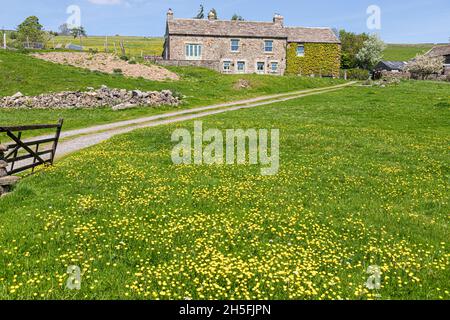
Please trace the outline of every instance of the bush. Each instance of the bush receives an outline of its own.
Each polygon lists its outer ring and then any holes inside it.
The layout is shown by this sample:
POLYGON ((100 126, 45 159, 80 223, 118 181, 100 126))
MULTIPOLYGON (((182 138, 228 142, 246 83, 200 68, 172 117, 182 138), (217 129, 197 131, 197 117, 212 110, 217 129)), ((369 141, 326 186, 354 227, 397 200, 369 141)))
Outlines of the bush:
POLYGON ((438 75, 442 74, 443 66, 445 61, 443 57, 435 57, 424 55, 418 55, 412 62, 408 64, 407 69, 413 76, 421 78, 423 80, 428 79, 432 74, 438 75))
POLYGON ((352 80, 368 80, 370 76, 368 71, 363 69, 357 68, 353 68, 355 69, 351 69, 341 70, 341 76, 343 79, 346 71, 347 73, 347 79, 352 80))
POLYGON ((118 68, 116 69, 114 69, 113 72, 115 74, 123 74, 123 73, 122 69, 118 68))
POLYGON ((124 61, 128 61, 130 59, 125 55, 121 56, 120 55, 120 59, 124 61))
POLYGON ((137 60, 131 59, 133 60, 129 60, 128 63, 133 65, 138 63, 135 61, 137 60))

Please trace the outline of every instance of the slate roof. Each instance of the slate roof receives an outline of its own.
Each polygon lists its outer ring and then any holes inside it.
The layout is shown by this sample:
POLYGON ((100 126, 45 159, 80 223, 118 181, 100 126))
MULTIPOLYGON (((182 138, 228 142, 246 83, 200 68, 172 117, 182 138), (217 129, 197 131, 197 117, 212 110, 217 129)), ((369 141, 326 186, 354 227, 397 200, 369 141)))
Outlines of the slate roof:
POLYGON ((389 71, 396 70, 403 71, 407 64, 406 62, 398 61, 381 61, 375 68, 375 69, 380 70, 385 70, 389 71))
POLYGON ((310 42, 333 43, 341 43, 331 29, 327 28, 284 27, 278 24, 269 22, 235 21, 196 19, 173 19, 168 21, 168 31, 169 35, 209 36, 267 38, 275 38, 286 39, 290 42, 310 42))
POLYGON ((288 37, 288 42, 306 42, 313 43, 311 42, 322 43, 340 43, 340 41, 335 34, 332 29, 328 28, 318 28, 296 27, 286 27, 285 29, 287 33, 288 37))
POLYGON ((426 54, 433 57, 442 56, 446 56, 450 55, 450 45, 444 45, 440 46, 435 46, 426 54))

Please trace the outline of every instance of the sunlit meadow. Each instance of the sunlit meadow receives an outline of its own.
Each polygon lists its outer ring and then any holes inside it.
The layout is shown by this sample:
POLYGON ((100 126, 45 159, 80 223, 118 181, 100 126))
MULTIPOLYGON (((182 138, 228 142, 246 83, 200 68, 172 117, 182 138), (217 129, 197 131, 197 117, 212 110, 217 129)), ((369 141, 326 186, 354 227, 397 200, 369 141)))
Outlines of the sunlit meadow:
POLYGON ((171 134, 175 128, 193 128, 192 122, 137 131, 117 138, 59 161, 57 165, 21 182, 14 193, 0 200, 0 298, 5 299, 417 299, 449 299, 450 282, 449 263, 449 195, 450 85, 409 82, 387 88, 348 88, 338 92, 205 118, 204 128, 280 128, 281 167, 277 176, 261 176, 259 166, 174 166, 171 161, 171 134), (81 291, 66 290, 67 268, 75 264, 83 270, 81 291), (377 290, 366 289, 367 267, 377 264, 381 269, 381 288, 377 290))

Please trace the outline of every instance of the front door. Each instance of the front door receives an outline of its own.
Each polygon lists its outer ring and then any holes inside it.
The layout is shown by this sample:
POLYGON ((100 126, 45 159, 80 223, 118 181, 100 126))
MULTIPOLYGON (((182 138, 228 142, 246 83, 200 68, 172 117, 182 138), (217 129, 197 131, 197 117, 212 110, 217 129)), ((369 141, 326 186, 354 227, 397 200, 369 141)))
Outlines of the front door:
POLYGON ((237 73, 245 73, 246 71, 246 63, 243 61, 238 61, 237 64, 237 73))
POLYGON ((265 63, 263 62, 257 62, 257 73, 260 74, 265 74, 265 63))

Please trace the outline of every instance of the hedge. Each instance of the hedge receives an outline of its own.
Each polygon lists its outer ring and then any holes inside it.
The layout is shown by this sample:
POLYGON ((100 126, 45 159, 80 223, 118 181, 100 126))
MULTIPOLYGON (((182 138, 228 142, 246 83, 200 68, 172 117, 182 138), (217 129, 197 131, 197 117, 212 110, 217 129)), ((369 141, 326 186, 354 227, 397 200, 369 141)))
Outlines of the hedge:
POLYGON ((289 43, 287 49, 287 68, 286 72, 289 74, 328 76, 338 77, 339 75, 341 58, 341 48, 339 44, 321 43, 304 43, 305 52, 305 56, 301 57, 297 57, 297 49, 298 43, 289 43))
POLYGON ((347 73, 347 79, 352 80, 368 80, 370 77, 370 72, 364 69, 355 68, 353 69, 349 69, 341 70, 341 77, 343 78, 345 73, 347 73))

